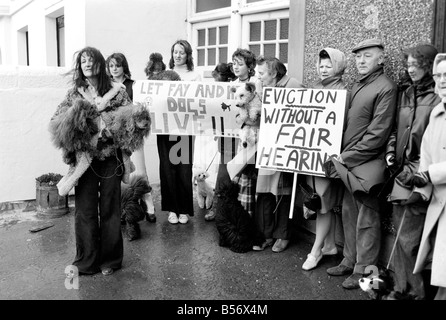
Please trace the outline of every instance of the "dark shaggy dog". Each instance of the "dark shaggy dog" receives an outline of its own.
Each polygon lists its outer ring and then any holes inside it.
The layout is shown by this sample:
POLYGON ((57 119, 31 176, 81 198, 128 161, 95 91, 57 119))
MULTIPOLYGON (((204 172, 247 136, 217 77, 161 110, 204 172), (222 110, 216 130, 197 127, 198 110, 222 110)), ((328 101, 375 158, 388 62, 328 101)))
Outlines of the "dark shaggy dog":
POLYGON ((99 135, 112 137, 116 146, 121 148, 124 165, 124 173, 122 179, 124 183, 128 183, 130 174, 135 169, 130 157, 132 153, 144 145, 144 138, 150 134, 151 120, 149 111, 141 104, 130 104, 120 107, 113 111, 100 113, 97 107, 85 99, 80 98, 74 101, 72 107, 68 107, 51 120, 49 129, 54 146, 63 150, 64 161, 70 165, 69 171, 60 181, 57 186, 60 195, 67 195, 88 168, 93 158, 97 153, 96 147, 98 143, 99 135), (101 118, 106 125, 99 134, 101 118))
POLYGON ((143 220, 146 216, 148 220, 147 206, 143 198, 144 194, 151 192, 152 189, 148 183, 144 176, 133 176, 128 185, 122 183, 121 190, 121 208, 122 212, 121 216, 121 220, 126 226, 126 234, 129 241, 135 240, 140 238, 141 232, 138 222, 143 220))
POLYGON ((52 141, 56 147, 63 150, 63 158, 65 163, 74 165, 76 162, 76 152, 83 152, 92 153, 95 149, 95 143, 91 142, 98 138, 96 136, 99 131, 99 112, 96 107, 84 99, 77 99, 71 108, 67 107, 65 112, 61 111, 50 123, 49 129, 52 141))
MULTIPOLYGON (((67 108, 66 112, 60 112, 50 123, 49 129, 53 143, 58 148, 62 149, 64 153, 65 162, 69 164, 75 164, 75 153, 80 152, 94 153, 98 138, 97 133, 99 132, 100 114, 96 106, 84 99, 77 99, 71 108, 67 108)), ((149 111, 141 104, 129 104, 106 114, 102 114, 104 120, 107 124, 108 130, 106 134, 112 135, 117 145, 125 152, 130 154, 141 147, 144 143, 144 138, 149 135, 151 127, 151 120, 149 111)))
POLYGON ((238 200, 239 188, 238 184, 231 183, 230 185, 225 185, 216 195, 217 199, 216 204, 216 215, 215 219, 217 229, 220 235, 219 245, 223 247, 229 247, 233 252, 240 253, 244 253, 250 251, 254 245, 260 245, 265 240, 261 233, 257 231, 252 218, 238 200))
POLYGON ((144 138, 149 135, 151 127, 151 119, 149 111, 141 104, 137 103, 135 104, 131 104, 119 108, 115 111, 111 113, 111 116, 109 130, 112 134, 116 142, 121 149, 129 154, 140 148, 144 143, 144 138))

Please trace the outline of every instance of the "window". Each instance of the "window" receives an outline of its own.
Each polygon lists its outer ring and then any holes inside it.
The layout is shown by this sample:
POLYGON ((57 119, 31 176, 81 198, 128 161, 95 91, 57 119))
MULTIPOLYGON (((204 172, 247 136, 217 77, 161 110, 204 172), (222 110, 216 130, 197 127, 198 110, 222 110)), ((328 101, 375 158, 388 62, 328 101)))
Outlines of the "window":
POLYGON ((64 16, 59 16, 61 17, 56 18, 56 29, 57 49, 57 64, 60 68, 61 67, 65 66, 65 39, 64 16))
POLYGON ((231 61, 232 53, 238 48, 248 48, 258 55, 260 54, 277 57, 286 64, 288 63, 289 11, 290 0, 189 0, 190 12, 188 19, 191 29, 191 44, 194 49, 194 59, 197 70, 203 73, 203 78, 211 78, 211 72, 218 63, 231 61))
POLYGON ((62 6, 63 2, 60 2, 57 7, 51 7, 52 11, 48 11, 45 18, 46 24, 46 60, 48 66, 54 66, 65 67, 65 34, 64 11, 64 7, 62 6))
POLYGON ((196 63, 197 67, 214 66, 221 62, 228 62, 228 52, 229 30, 228 21, 216 21, 212 23, 205 23, 195 24, 193 29, 196 36, 196 41, 194 41, 196 50, 196 63))
POLYGON ((257 55, 260 55, 276 57, 286 64, 288 61, 288 49, 289 27, 288 11, 276 11, 278 12, 255 14, 244 17, 243 28, 244 30, 243 43, 246 43, 248 48, 257 55))
POLYGON ((29 60, 29 43, 28 26, 27 26, 23 28, 19 30, 18 29, 17 35, 18 57, 18 64, 20 65, 24 65, 28 66, 30 65, 29 60))
POLYGON ((197 0, 196 3, 196 8, 195 12, 197 13, 209 11, 219 9, 226 8, 231 6, 231 0, 197 0))

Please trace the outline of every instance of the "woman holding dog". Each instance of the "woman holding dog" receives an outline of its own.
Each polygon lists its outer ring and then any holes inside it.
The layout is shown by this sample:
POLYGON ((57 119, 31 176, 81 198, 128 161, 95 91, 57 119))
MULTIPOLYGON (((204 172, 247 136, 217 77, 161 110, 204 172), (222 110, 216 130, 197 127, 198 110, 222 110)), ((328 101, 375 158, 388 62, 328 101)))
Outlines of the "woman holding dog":
MULTIPOLYGON (((194 216, 193 200, 192 177, 192 168, 194 136, 161 135, 157 135, 157 143, 160 162, 160 174, 161 200, 162 210, 169 212, 168 219, 169 223, 174 224, 180 223, 185 225, 189 220, 188 216, 194 216)), ((184 40, 178 40, 172 46, 169 67, 179 75, 182 81, 201 81, 201 77, 199 73, 194 70, 194 66, 192 54, 192 48, 188 41, 184 40)))
MULTIPOLYGON (((337 255, 337 250, 335 240, 336 217, 333 211, 335 207, 341 206, 342 200, 342 194, 343 186, 341 182, 336 180, 322 177, 306 176, 306 184, 312 188, 319 196, 321 200, 321 207, 316 213, 316 238, 310 253, 307 255, 307 259, 302 266, 302 270, 311 270, 316 268, 323 255, 337 255)), ((316 66, 318 75, 320 80, 312 87, 315 89, 335 89, 342 90, 347 88, 342 78, 347 65, 347 61, 344 53, 336 49, 330 48, 324 48, 318 54, 316 66)))
MULTIPOLYGON (((237 84, 250 82, 255 83, 257 89, 261 87, 257 78, 254 77, 256 65, 256 57, 254 53, 246 49, 242 49, 238 48, 232 55, 233 69, 234 73, 237 77, 237 79, 230 82, 237 84)), ((248 164, 235 179, 238 181, 239 188, 240 187, 238 200, 240 201, 247 212, 252 216, 253 216, 255 209, 255 198, 256 192, 255 192, 258 170, 256 169, 254 164, 248 164)), ((234 149, 232 152, 227 149, 232 146, 234 146, 229 138, 224 141, 225 164, 227 164, 235 155, 234 151, 240 151, 243 147, 239 144, 238 149, 234 149)), ((227 177, 230 182, 229 173, 227 177)), ((251 124, 255 126, 259 124, 251 124)))
MULTIPOLYGON (((256 186, 257 198, 254 219, 258 228, 263 234, 266 240, 262 245, 252 247, 256 251, 261 251, 273 244, 272 251, 277 253, 281 252, 287 248, 291 235, 291 222, 288 218, 290 210, 293 179, 293 174, 283 172, 260 169, 256 186)), ((259 80, 263 88, 269 87, 284 88, 301 88, 304 86, 295 79, 288 76, 286 67, 278 58, 258 56, 257 61, 257 71, 259 80)))
MULTIPOLYGON (((255 79, 256 56, 251 51, 238 48, 232 55, 232 63, 227 64, 231 69, 229 73, 231 78, 226 81, 236 84, 249 82, 255 79)), ((230 161, 235 157, 238 149, 238 139, 234 138, 218 138, 218 150, 220 153, 220 163, 218 170, 217 179, 215 185, 215 192, 217 195, 223 187, 232 183, 228 173, 227 164, 230 161)), ((241 173, 239 182, 241 194, 246 194, 238 199, 246 199, 242 203, 246 209, 253 208, 255 200, 255 192, 252 191, 256 184, 243 173, 241 173)), ((214 210, 211 215, 209 215, 208 220, 214 220, 215 216, 214 210)), ((217 202, 217 197, 215 197, 213 202, 217 202)), ((217 73, 218 69, 216 66, 215 70, 217 73)), ((252 212, 253 209, 247 210, 252 212)))
MULTIPOLYGON (((106 63, 107 70, 114 81, 125 85, 128 94, 131 100, 133 100, 133 88, 134 80, 131 79, 131 74, 127 60, 124 54, 120 53, 114 53, 107 58, 106 63)), ((135 165, 135 175, 146 177, 147 182, 149 181, 145 164, 144 146, 133 153, 132 159, 135 165)), ((146 220, 153 223, 156 222, 155 210, 153 202, 153 198, 151 192, 150 192, 143 195, 143 199, 147 206, 148 210, 146 214, 146 220)))
MULTIPOLYGON (((94 274, 101 271, 105 275, 112 274, 114 270, 121 268, 123 257, 123 243, 121 231, 121 180, 124 173, 124 168, 121 150, 115 145, 113 137, 108 134, 106 128, 101 126, 93 159, 88 168, 79 179, 75 191, 75 223, 76 257, 73 263, 78 269, 80 274, 94 274)), ((51 121, 69 111, 76 101, 83 99, 96 107, 105 124, 111 112, 131 102, 124 85, 112 81, 106 72, 106 62, 100 51, 92 47, 86 47, 77 54, 73 75, 74 86, 68 92, 65 98, 59 106, 51 121)), ((70 164, 76 165, 76 158, 70 164)))

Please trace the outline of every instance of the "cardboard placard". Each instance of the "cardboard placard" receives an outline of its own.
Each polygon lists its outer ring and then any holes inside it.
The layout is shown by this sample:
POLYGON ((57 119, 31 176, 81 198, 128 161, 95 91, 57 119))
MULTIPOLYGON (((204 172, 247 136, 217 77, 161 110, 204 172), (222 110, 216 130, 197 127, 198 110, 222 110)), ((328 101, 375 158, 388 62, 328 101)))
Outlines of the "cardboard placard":
POLYGON ((309 89, 275 88, 264 88, 261 120, 257 153, 256 167, 266 169, 320 176, 324 176, 323 164, 331 155, 339 155, 341 147, 347 90, 309 89))

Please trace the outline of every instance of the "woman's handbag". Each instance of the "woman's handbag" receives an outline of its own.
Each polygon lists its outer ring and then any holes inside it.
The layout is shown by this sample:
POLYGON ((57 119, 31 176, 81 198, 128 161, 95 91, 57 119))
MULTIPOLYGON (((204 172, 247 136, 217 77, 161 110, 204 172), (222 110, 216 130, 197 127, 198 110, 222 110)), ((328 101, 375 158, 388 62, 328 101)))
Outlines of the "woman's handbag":
POLYGON ((302 178, 299 183, 300 189, 302 191, 302 195, 303 201, 304 206, 312 211, 316 212, 321 209, 321 199, 319 195, 314 191, 315 189, 315 182, 314 177, 312 177, 313 181, 313 188, 311 188, 302 178))

